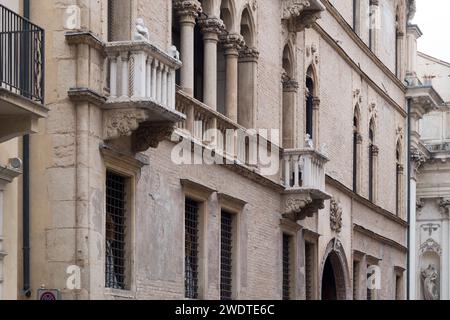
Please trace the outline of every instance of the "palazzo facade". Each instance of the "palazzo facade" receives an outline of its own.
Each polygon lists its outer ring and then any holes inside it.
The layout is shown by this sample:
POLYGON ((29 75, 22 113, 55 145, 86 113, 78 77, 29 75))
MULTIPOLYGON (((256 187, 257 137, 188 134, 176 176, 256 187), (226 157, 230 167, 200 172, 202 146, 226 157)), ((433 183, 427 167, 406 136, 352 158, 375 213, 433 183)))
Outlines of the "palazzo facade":
MULTIPOLYGON (((28 141, 28 180, 9 187, 17 193, 3 210, 17 214, 15 220, 3 219, 9 226, 5 243, 11 262, 5 260, 4 271, 10 282, 7 298, 24 298, 22 287, 34 299, 39 288, 58 289, 62 299, 356 299, 407 299, 408 236, 407 193, 408 178, 408 107, 413 99, 418 121, 434 101, 425 100, 431 93, 406 80, 418 73, 413 56, 418 29, 410 25, 415 9, 415 0, 110 0, 32 1, 28 9, 18 0, 0 0, 0 4, 30 19, 45 30, 45 99, 34 101, 32 117, 42 117, 28 141), (28 191, 30 211, 20 219, 23 185, 28 191), (29 259, 21 260, 21 246, 30 248, 29 259), (13 238, 25 239, 13 245, 13 238)), ((6 157, 0 152, 0 182, 6 157)), ((21 140, 12 152, 20 156, 21 140)), ((5 109, 1 99, 0 122, 5 109)))

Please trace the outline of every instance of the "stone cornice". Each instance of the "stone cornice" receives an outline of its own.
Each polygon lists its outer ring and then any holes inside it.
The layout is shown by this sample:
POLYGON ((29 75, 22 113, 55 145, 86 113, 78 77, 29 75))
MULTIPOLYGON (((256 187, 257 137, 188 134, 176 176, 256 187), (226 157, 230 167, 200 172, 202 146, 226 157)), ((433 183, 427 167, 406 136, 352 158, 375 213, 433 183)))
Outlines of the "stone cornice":
POLYGON ((398 79, 394 73, 376 56, 359 36, 355 33, 353 29, 347 22, 335 7, 327 0, 321 0, 325 6, 327 10, 336 21, 340 24, 343 29, 352 39, 377 66, 402 90, 404 91, 406 90, 405 86, 400 79, 398 79))
MULTIPOLYGON (((408 252, 408 248, 399 243, 395 241, 385 237, 357 224, 353 224, 353 230, 373 239, 383 243, 400 251, 404 252, 408 252)), ((379 260, 378 258, 374 257, 371 257, 376 259, 374 260, 379 260)))
MULTIPOLYGON (((381 96, 396 110, 405 118, 407 117, 407 112, 382 88, 371 79, 359 66, 345 51, 342 47, 338 45, 334 39, 320 26, 316 23, 313 27, 331 47, 333 47, 338 54, 368 83, 371 88, 372 88, 381 96)), ((399 88, 404 92, 406 92, 406 87, 389 71, 393 77, 397 80, 393 80, 399 88)), ((376 64, 378 64, 382 69, 384 65, 380 62, 376 64)), ((391 76, 388 77, 391 78, 391 76)))
POLYGON ((103 54, 104 48, 104 42, 98 37, 90 31, 71 31, 65 33, 66 40, 69 45, 74 45, 85 44, 89 46, 102 52, 103 54))
POLYGON ((10 166, 5 166, 5 167, 0 165, 0 185, 4 182, 8 183, 12 182, 15 178, 22 174, 22 170, 19 170, 8 167, 10 166))
POLYGON ((145 166, 150 164, 149 157, 141 153, 132 154, 121 151, 110 145, 105 143, 101 143, 99 147, 102 156, 110 162, 116 162, 125 163, 129 166, 137 170, 145 166))
POLYGON ((335 187, 342 192, 359 203, 367 207, 377 213, 381 215, 403 227, 406 228, 408 227, 408 223, 396 215, 374 204, 362 196, 355 193, 340 182, 326 174, 326 182, 331 185, 335 187))
POLYGON ((86 102, 91 103, 98 106, 102 106, 106 103, 107 99, 106 96, 103 95, 89 88, 70 88, 68 92, 68 95, 71 100, 77 102, 86 102))

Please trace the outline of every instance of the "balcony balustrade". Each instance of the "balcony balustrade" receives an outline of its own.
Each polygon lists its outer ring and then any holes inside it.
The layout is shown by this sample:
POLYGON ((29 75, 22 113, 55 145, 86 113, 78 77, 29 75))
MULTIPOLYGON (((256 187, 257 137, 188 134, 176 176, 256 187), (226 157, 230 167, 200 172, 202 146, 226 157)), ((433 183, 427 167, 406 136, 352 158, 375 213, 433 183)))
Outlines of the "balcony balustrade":
POLYGON ((0 143, 18 136, 37 131, 37 119, 47 116, 48 110, 44 107, 45 69, 44 65, 45 39, 44 30, 0 4, 0 143))

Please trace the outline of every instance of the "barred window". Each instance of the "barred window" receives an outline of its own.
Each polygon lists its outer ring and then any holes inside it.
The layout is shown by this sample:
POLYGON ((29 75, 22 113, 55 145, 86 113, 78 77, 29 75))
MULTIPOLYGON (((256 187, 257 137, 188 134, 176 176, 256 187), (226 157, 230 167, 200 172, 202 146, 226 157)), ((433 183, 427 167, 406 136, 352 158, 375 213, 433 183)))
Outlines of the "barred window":
POLYGON ((220 294, 221 300, 232 300, 233 280, 233 231, 234 233, 233 226, 234 215, 228 212, 222 211, 221 218, 221 250, 220 254, 221 260, 221 272, 220 276, 221 281, 220 286, 220 294))
POLYGON ((127 251, 126 253, 127 243, 127 195, 126 190, 127 178, 112 172, 108 171, 106 178, 106 225, 105 268, 105 286, 109 288, 118 289, 127 289, 127 279, 126 275, 127 271, 127 251))
POLYGON ((199 265, 198 266, 199 258, 199 203, 188 199, 186 199, 185 204, 185 297, 189 299, 199 299, 198 281, 199 265))
POLYGON ((360 278, 359 279, 360 268, 360 262, 355 260, 353 263, 353 300, 359 300, 359 284, 360 278))
POLYGON ((315 271, 315 245, 314 243, 306 242, 305 240, 305 285, 306 300, 312 300, 314 299, 314 295, 315 271))
POLYGON ((290 300, 291 298, 291 245, 291 241, 292 237, 286 234, 283 234, 283 300, 290 300))

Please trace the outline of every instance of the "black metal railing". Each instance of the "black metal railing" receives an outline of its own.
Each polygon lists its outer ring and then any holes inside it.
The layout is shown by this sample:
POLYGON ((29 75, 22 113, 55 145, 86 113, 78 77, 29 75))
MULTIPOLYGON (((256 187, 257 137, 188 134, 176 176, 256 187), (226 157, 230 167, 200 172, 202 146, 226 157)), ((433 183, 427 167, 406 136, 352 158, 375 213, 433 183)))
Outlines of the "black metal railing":
POLYGON ((12 11, 1 5, 0 6, 0 87, 23 96, 37 102, 44 104, 44 87, 45 35, 44 30, 12 11))

